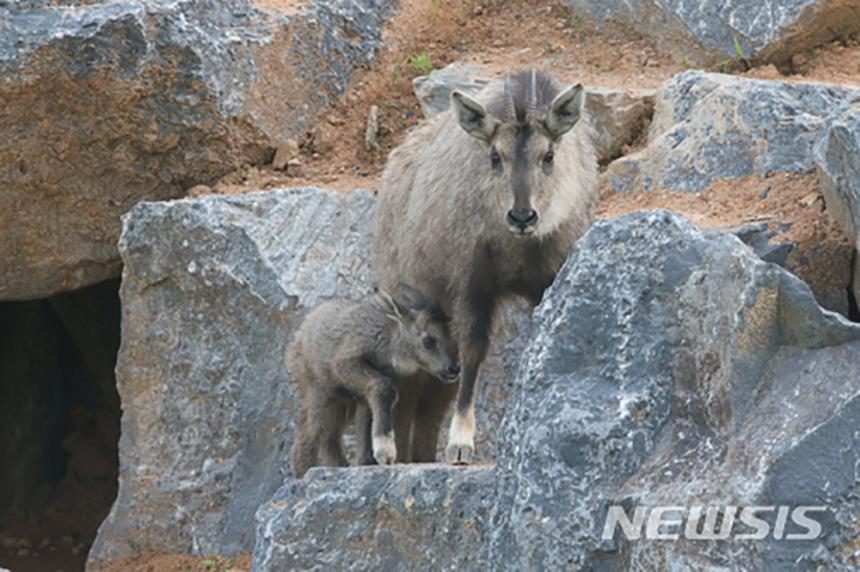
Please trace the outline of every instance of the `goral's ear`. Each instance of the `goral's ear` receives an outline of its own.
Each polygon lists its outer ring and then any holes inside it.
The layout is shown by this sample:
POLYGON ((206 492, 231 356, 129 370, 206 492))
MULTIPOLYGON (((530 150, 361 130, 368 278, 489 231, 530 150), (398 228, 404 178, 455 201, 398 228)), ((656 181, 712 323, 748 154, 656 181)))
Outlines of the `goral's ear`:
POLYGON ((459 91, 454 91, 451 96, 451 99, 457 119, 461 128, 474 137, 487 142, 491 141, 500 122, 489 114, 486 109, 482 104, 459 91))
POLYGON ((555 139, 560 137, 574 127, 581 117, 581 112, 584 96, 584 90, 582 84, 577 84, 567 88, 553 100, 546 114, 544 121, 545 126, 551 137, 555 139))

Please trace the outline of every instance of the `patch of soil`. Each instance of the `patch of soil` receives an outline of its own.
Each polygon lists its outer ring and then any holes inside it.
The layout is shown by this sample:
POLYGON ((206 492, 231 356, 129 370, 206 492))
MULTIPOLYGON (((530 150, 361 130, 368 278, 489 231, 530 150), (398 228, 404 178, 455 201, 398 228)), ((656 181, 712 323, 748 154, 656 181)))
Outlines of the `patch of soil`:
POLYGON ((57 486, 44 494, 51 500, 37 510, 9 511, 0 518, 0 566, 15 572, 53 572, 60 570, 71 572, 84 569, 86 558, 92 541, 99 526, 104 519, 116 495, 116 478, 82 480, 71 474, 57 486))
POLYGON ((605 219, 628 214, 634 212, 659 208, 679 213, 701 228, 716 228, 740 226, 752 223, 766 223, 769 231, 773 233, 771 242, 796 244, 787 261, 797 274, 819 294, 819 288, 829 288, 841 284, 847 287, 850 280, 850 258, 853 247, 838 223, 826 209, 815 173, 800 174, 780 173, 766 178, 752 176, 741 179, 714 181, 709 188, 697 194, 660 190, 636 193, 614 193, 604 190, 598 206, 597 217, 605 219))
POLYGON ((777 236, 789 241, 848 242, 838 224, 825 209, 816 175, 812 173, 802 174, 778 173, 769 177, 750 176, 745 178, 716 180, 705 190, 696 194, 664 190, 636 193, 612 193, 604 190, 598 206, 597 218, 610 218, 638 211, 660 208, 670 210, 683 215, 702 228, 730 227, 753 222, 769 222, 777 236), (791 228, 783 229, 781 222, 792 222, 791 228))
POLYGON ((283 13, 284 14, 292 14, 300 11, 309 4, 309 0, 252 0, 252 4, 258 8, 266 11, 283 13))
MULTIPOLYGON (((294 186, 320 186, 336 190, 359 188, 375 189, 388 154, 423 117, 413 91, 412 79, 453 62, 479 64, 498 76, 507 70, 534 66, 550 71, 565 82, 578 81, 591 86, 618 87, 635 91, 656 89, 666 79, 689 68, 686 64, 658 51, 648 39, 627 26, 603 22, 600 26, 560 0, 470 0, 402 0, 399 13, 387 23, 382 38, 390 48, 379 53, 377 61, 355 74, 346 94, 318 125, 300 137, 300 154, 284 172, 269 165, 249 166, 230 174, 211 187, 199 186, 189 196, 205 194, 237 194, 294 186), (373 104, 379 108, 378 150, 366 150, 364 140, 368 113, 373 104)), ((795 57, 788 76, 773 66, 758 67, 743 73, 746 77, 860 85, 860 41, 849 37, 795 57)), ((254 0, 258 6, 275 10, 294 10, 304 0, 254 0)), ((729 65, 709 71, 733 70, 739 74, 738 66, 729 65)))
POLYGON ((183 555, 145 555, 125 559, 111 564, 101 572, 250 572, 252 556, 245 555, 234 558, 218 557, 198 557, 183 555))
POLYGON ((792 59, 789 66, 789 74, 783 74, 773 66, 765 66, 751 70, 744 75, 754 78, 841 84, 856 87, 860 84, 860 37, 847 37, 813 49, 806 53, 795 54, 792 59))

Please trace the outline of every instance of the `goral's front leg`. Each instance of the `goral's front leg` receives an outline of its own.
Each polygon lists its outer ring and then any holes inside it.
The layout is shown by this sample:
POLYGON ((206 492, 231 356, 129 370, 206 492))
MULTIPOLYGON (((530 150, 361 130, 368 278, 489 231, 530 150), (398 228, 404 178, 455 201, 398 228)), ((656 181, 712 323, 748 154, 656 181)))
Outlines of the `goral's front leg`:
POLYGON ((446 449, 446 459, 449 464, 467 464, 471 462, 474 456, 475 452, 474 438, 475 434, 475 422, 474 403, 472 403, 465 412, 461 412, 458 407, 453 417, 449 433, 449 438, 448 445, 446 449))
POLYGON ((475 397, 479 368, 485 357, 489 346, 488 334, 491 328, 490 298, 486 295, 482 296, 476 292, 471 301, 471 311, 467 308, 462 311, 461 315, 470 317, 469 322, 457 329, 462 332, 469 332, 468 336, 460 345, 460 351, 462 370, 455 411, 450 429, 446 454, 447 462, 453 464, 469 464, 475 455, 475 397))

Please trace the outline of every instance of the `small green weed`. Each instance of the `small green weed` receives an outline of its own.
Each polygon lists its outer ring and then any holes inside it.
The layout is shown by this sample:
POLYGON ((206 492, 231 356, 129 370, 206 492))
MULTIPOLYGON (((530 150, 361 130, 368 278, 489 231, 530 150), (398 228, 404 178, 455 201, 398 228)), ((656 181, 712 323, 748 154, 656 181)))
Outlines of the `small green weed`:
POLYGON ((426 52, 422 52, 419 54, 414 54, 409 57, 409 62, 417 71, 423 75, 427 75, 433 68, 430 56, 426 52))

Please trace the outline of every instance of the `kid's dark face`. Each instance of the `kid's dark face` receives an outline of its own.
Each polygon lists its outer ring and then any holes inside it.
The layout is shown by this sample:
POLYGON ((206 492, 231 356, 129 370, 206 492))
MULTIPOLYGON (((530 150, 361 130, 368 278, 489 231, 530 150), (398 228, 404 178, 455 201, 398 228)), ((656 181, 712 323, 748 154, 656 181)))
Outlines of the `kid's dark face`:
POLYGON ((447 324, 435 320, 423 311, 414 312, 414 320, 410 329, 410 336, 415 354, 415 360, 419 365, 421 369, 447 383, 453 383, 458 379, 460 371, 457 348, 451 337, 447 324))

